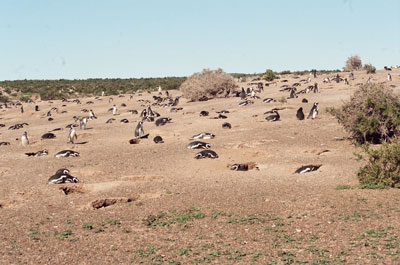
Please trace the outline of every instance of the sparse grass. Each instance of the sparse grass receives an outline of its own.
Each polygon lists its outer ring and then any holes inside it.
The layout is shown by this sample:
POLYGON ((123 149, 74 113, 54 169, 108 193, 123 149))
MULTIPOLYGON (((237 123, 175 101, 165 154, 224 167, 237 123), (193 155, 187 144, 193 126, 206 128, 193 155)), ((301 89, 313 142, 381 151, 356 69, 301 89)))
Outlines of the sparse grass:
POLYGON ((353 186, 349 185, 338 185, 337 187, 336 185, 336 190, 342 190, 349 189, 353 189, 353 186))
POLYGON ((287 100, 283 95, 278 101, 283 104, 287 103, 287 100))
POLYGON ((89 223, 84 223, 82 226, 83 230, 84 229, 92 230, 93 228, 93 224, 89 223))
POLYGON ((184 223, 195 220, 196 219, 201 219, 205 217, 205 214, 199 209, 194 208, 190 208, 190 209, 182 211, 174 211, 170 213, 168 213, 162 212, 156 215, 150 215, 142 221, 147 226, 155 227, 160 226, 168 226, 172 224, 179 223, 184 223))

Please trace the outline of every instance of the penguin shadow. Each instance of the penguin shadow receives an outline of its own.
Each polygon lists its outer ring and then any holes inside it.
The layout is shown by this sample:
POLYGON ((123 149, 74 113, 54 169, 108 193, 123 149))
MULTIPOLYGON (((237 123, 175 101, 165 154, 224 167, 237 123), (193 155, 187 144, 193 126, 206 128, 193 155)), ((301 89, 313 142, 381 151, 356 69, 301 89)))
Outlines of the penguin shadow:
POLYGON ((88 141, 85 141, 81 142, 77 142, 73 144, 82 145, 89 143, 88 142, 88 141))

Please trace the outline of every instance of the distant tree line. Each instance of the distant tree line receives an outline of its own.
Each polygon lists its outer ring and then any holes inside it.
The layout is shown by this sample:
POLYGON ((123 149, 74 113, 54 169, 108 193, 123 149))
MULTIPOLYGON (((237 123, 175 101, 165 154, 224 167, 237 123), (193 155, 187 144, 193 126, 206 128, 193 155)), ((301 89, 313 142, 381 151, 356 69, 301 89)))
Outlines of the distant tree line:
POLYGON ((106 95, 114 95, 122 93, 129 93, 140 90, 156 90, 160 86, 165 90, 170 90, 179 89, 180 85, 186 80, 186 77, 166 77, 162 78, 136 78, 122 79, 118 78, 114 79, 92 79, 78 80, 80 79, 70 80, 63 79, 57 80, 28 80, 0 81, 0 86, 4 92, 12 91, 16 93, 24 95, 39 94, 42 100, 75 97, 79 95, 101 95, 102 91, 104 91, 106 95))

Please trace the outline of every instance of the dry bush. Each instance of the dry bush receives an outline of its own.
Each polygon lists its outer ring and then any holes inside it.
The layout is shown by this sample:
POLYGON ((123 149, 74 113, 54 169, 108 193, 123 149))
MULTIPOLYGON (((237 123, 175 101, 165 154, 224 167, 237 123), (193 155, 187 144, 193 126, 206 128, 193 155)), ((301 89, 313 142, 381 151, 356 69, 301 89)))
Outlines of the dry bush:
POLYGON ((349 102, 345 103, 341 108, 337 109, 333 108, 328 111, 337 118, 339 123, 343 125, 346 131, 350 132, 353 139, 356 143, 362 144, 366 142, 377 143, 386 142, 390 142, 392 137, 398 136, 400 133, 400 105, 399 98, 393 94, 393 91, 380 85, 373 84, 369 84, 360 87, 353 95, 349 102))
POLYGON ((343 67, 344 72, 345 71, 349 71, 358 70, 362 67, 362 62, 359 56, 351 56, 347 59, 345 67, 343 67))
POLYGON ((229 90, 231 93, 235 92, 237 88, 233 77, 219 69, 215 70, 205 69, 200 73, 195 73, 191 76, 180 86, 180 90, 183 94, 183 97, 188 99, 192 101, 197 101, 201 100, 214 98, 219 97, 224 97, 229 90))
POLYGON ((358 172, 358 178, 362 187, 371 188, 400 187, 400 142, 397 141, 391 144, 385 143, 379 148, 372 148, 368 145, 364 145, 363 148, 366 155, 358 155, 359 158, 367 162, 365 166, 361 167, 358 172))
POLYGON ((371 64, 365 64, 364 66, 364 70, 366 70, 367 74, 375 74, 376 72, 376 68, 371 64))

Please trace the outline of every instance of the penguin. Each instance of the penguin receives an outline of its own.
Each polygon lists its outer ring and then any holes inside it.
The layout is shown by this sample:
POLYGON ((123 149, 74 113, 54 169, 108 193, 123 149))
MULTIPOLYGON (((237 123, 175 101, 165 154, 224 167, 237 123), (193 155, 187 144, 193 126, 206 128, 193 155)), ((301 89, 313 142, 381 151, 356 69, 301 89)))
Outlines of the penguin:
POLYGON ((211 150, 204 150, 200 152, 195 155, 195 159, 199 159, 208 158, 214 159, 218 158, 218 156, 216 152, 211 150))
POLYGON ((264 103, 276 102, 276 100, 272 98, 266 98, 263 100, 263 104, 264 103))
POLYGON ((111 123, 116 119, 113 118, 111 118, 107 120, 106 123, 109 124, 107 123, 111 123))
POLYGON ((318 102, 315 102, 312 107, 307 118, 308 119, 310 118, 315 119, 318 114, 318 102))
POLYGON ((88 121, 88 117, 83 117, 81 120, 80 125, 80 129, 85 130, 86 130, 86 126, 88 121))
POLYGON ((156 144, 160 143, 164 143, 164 142, 161 136, 157 136, 153 138, 153 140, 156 144))
POLYGON ((35 111, 39 111, 39 106, 37 104, 35 107, 35 111))
POLYGON ((65 157, 78 157, 80 155, 79 152, 78 152, 71 150, 63 150, 59 152, 55 155, 56 158, 65 157))
POLYGON ((241 102, 238 104, 240 108, 241 107, 249 105, 254 104, 254 101, 250 100, 246 100, 246 101, 241 102))
POLYGON ((308 103, 308 100, 305 98, 303 98, 302 101, 302 103, 308 103))
POLYGON ((318 83, 315 83, 314 86, 314 93, 318 93, 319 92, 318 83))
POLYGON ((113 106, 112 113, 113 115, 117 115, 117 108, 115 104, 113 106))
POLYGON ((243 87, 242 88, 240 94, 240 98, 243 100, 247 99, 246 98, 246 93, 243 87))
POLYGON ((132 116, 134 114, 138 114, 138 111, 136 110, 128 110, 128 112, 132 113, 132 116))
POLYGON ((92 109, 90 109, 89 112, 89 119, 94 120, 92 119, 97 119, 97 118, 94 113, 92 109))
POLYGON ((203 142, 199 141, 194 141, 190 143, 187 146, 188 149, 207 149, 211 148, 211 145, 208 143, 203 142))
POLYGON ((10 145, 10 142, 0 142, 0 146, 4 145, 5 146, 10 145))
POLYGON ((46 133, 42 135, 41 138, 42 139, 52 139, 56 138, 56 135, 52 133, 46 133))
POLYGON ((80 181, 75 177, 70 175, 70 173, 68 169, 61 169, 57 171, 56 174, 50 177, 47 182, 49 184, 55 184, 72 183, 77 183, 80 181))
POLYGON ((222 111, 218 111, 215 113, 222 114, 227 114, 231 112, 227 110, 220 110, 222 111))
POLYGON ((122 123, 129 123, 129 120, 127 119, 123 119, 119 121, 122 123))
POLYGON ((290 94, 289 98, 297 98, 298 96, 296 94, 297 89, 294 87, 290 89, 290 94))
POLYGON ((392 81, 392 78, 390 73, 388 73, 387 77, 387 81, 392 81))
POLYGON ((322 165, 305 165, 307 166, 303 166, 297 169, 294 173, 301 174, 309 172, 318 170, 322 165))
POLYGON ((111 96, 108 101, 110 104, 113 100, 113 98, 111 96))
POLYGON ((22 105, 20 108, 20 112, 23 113, 24 113, 24 109, 22 105))
POLYGON ((158 93, 161 94, 162 94, 162 89, 160 85, 158 88, 158 93))
POLYGON ((200 117, 204 116, 208 116, 209 114, 209 112, 208 111, 204 111, 204 110, 200 112, 200 117))
POLYGON ((27 136, 27 132, 25 131, 22 136, 21 139, 21 143, 24 147, 25 146, 29 145, 29 140, 27 136))
POLYGON ((304 120, 305 116, 303 112, 303 108, 301 106, 297 111, 297 112, 296 116, 298 120, 304 120))
POLYGON ((222 124, 222 128, 225 129, 231 129, 232 127, 230 123, 226 122, 222 124))
POLYGON ((102 91, 101 96, 104 97, 105 93, 106 92, 102 91))
POLYGON ((230 168, 231 170, 240 171, 248 171, 248 165, 246 164, 233 164, 230 168))
POLYGON ((155 121, 156 126, 162 126, 166 124, 166 123, 170 123, 172 119, 170 118, 160 118, 155 121))
POLYGON ((143 122, 141 121, 139 121, 136 127, 134 134, 135 138, 139 138, 144 135, 143 122))
POLYGON ((280 117, 279 113, 275 110, 273 110, 273 113, 275 113, 266 117, 265 118, 266 121, 273 122, 280 120, 280 117))
POLYGON ((215 137, 215 135, 211 133, 201 132, 203 133, 200 133, 196 135, 192 136, 191 140, 192 139, 214 139, 215 137))
POLYGON ((48 150, 45 149, 37 152, 33 152, 25 153, 25 155, 30 156, 38 157, 48 155, 48 150))
POLYGON ((69 132, 68 136, 67 143, 74 143, 74 142, 77 138, 78 137, 76 133, 76 131, 74 127, 72 127, 69 132))

